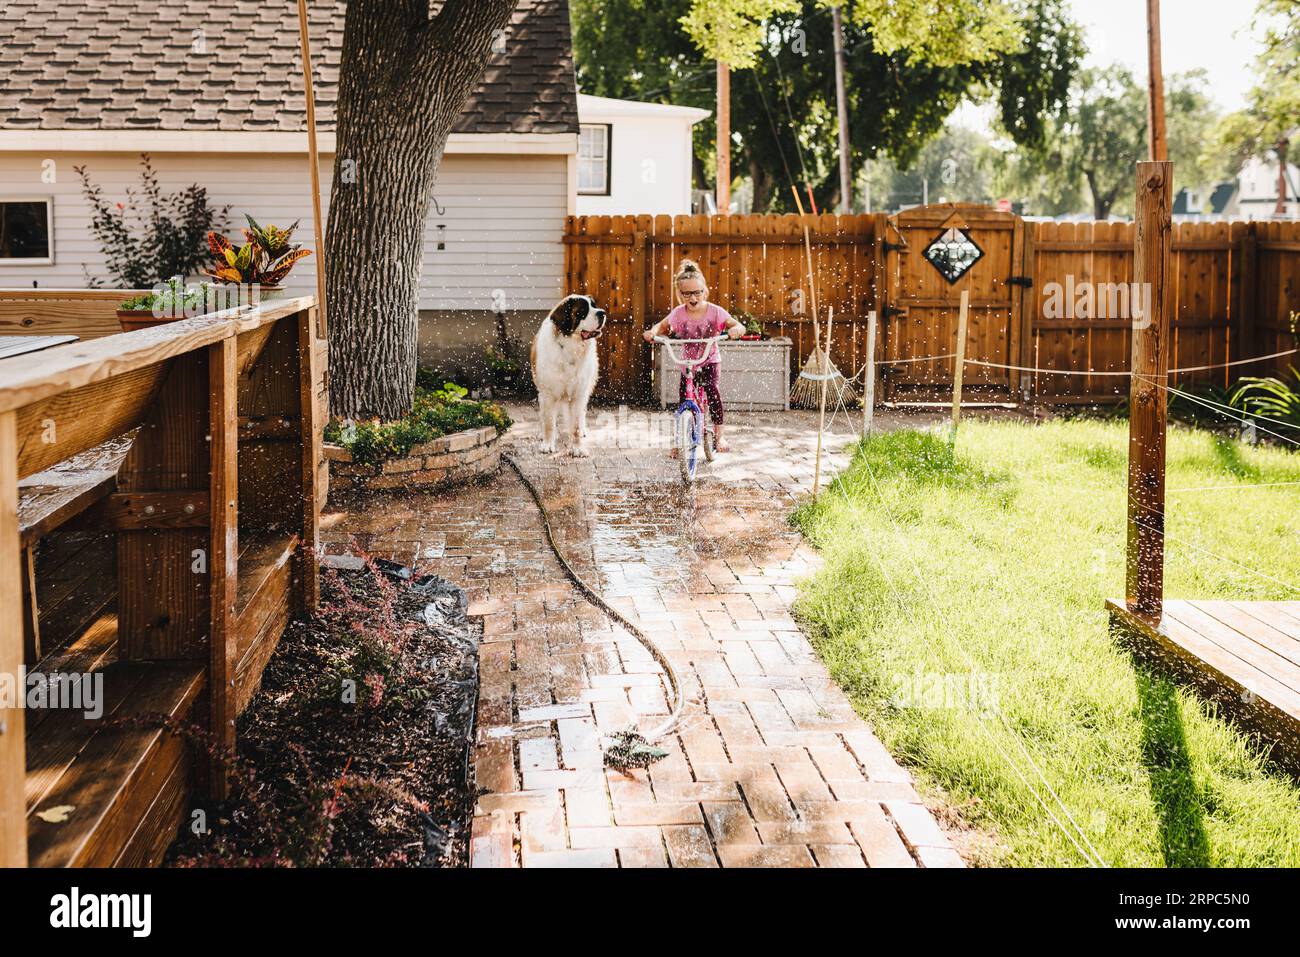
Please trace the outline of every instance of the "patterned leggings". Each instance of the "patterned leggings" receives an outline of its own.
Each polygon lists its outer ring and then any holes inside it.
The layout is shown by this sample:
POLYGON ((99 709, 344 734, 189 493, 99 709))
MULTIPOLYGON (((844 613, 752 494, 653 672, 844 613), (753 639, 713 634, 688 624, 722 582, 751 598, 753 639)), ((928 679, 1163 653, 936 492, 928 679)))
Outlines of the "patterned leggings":
MULTIPOLYGON (((719 390, 719 363, 711 362, 703 365, 695 370, 694 377, 697 391, 702 391, 708 400, 711 417, 713 422, 719 425, 724 423, 725 410, 719 390)), ((680 379, 679 386, 679 403, 685 400, 686 377, 683 373, 680 379)))

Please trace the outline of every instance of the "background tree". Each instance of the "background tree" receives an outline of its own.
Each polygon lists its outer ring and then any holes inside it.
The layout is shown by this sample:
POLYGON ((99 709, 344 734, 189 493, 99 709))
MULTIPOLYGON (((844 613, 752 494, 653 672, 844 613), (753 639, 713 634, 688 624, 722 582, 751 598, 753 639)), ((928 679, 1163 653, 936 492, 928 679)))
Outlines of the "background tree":
POLYGON ((1202 69, 1169 75, 1166 81, 1166 128, 1170 161, 1175 162, 1175 187, 1203 190, 1232 175, 1230 152, 1216 142, 1214 134, 1222 120, 1222 114, 1210 96, 1208 72, 1202 69))
POLYGON ((1246 158, 1273 148, 1284 138, 1291 137, 1293 150, 1300 149, 1295 143, 1295 132, 1300 123, 1300 0, 1259 0, 1254 25, 1263 31, 1264 46, 1255 63, 1256 84, 1248 94, 1246 108, 1225 118, 1216 137, 1217 146, 1227 150, 1234 161, 1234 173, 1246 158))
POLYGON ((1146 153, 1146 93, 1126 67, 1117 64, 1107 68, 1086 70, 1079 77, 1077 98, 1073 100, 1069 118, 1060 130, 1066 167, 1082 176, 1087 184, 1092 200, 1094 219, 1107 220, 1119 196, 1132 190, 1135 165, 1146 153))
MULTIPOLYGON (((847 84, 854 169, 881 155, 907 167, 964 98, 994 99, 1013 139, 1028 146, 1042 145, 1047 120, 1061 109, 1083 49, 1081 33, 1063 0, 1007 0, 1003 3, 961 0, 959 11, 1000 10, 987 31, 973 33, 987 48, 978 60, 960 20, 947 16, 908 17, 916 3, 850 2, 844 3, 847 84), (1012 48, 1004 39, 1008 13, 1020 39, 1012 48), (908 37, 915 47, 899 45, 908 37)), ((752 179, 755 211, 793 211, 790 182, 811 182, 820 208, 834 208, 839 192, 831 17, 825 0, 795 0, 758 25, 751 17, 749 33, 733 27, 732 34, 759 38, 750 67, 732 74, 733 165, 752 179)), ((585 93, 714 108, 713 65, 681 24, 698 6, 690 0, 572 0, 572 11, 579 86, 585 93)), ((695 127, 696 183, 709 185, 715 127, 711 118, 695 127)))
POLYGON ((394 419, 411 408, 415 384, 419 283, 424 226, 431 192, 449 132, 482 73, 495 33, 505 29, 518 0, 445 0, 434 13, 428 0, 352 0, 347 4, 337 106, 337 143, 327 236, 327 293, 330 309, 331 410, 341 417, 394 419))
MULTIPOLYGON (((1001 160, 998 180, 1001 192, 1030 201, 1026 204, 1034 212, 1053 216, 1083 211, 1080 194, 1085 185, 1095 219, 1131 213, 1134 164, 1147 155, 1146 91, 1126 66, 1116 64, 1109 67, 1084 70, 1077 75, 1067 114, 1050 120, 1044 150, 1007 153, 1001 160)), ((1198 70, 1166 77, 1166 111, 1170 158, 1175 164, 1176 188, 1205 189, 1225 174, 1225 151, 1206 147, 1220 118, 1207 91, 1206 72, 1198 70)))
POLYGON ((926 146, 905 170, 888 158, 877 161, 861 177, 870 183, 872 196, 877 197, 882 208, 892 209, 920 204, 928 194, 930 202, 990 202, 993 198, 998 155, 988 136, 976 130, 950 123, 926 146))

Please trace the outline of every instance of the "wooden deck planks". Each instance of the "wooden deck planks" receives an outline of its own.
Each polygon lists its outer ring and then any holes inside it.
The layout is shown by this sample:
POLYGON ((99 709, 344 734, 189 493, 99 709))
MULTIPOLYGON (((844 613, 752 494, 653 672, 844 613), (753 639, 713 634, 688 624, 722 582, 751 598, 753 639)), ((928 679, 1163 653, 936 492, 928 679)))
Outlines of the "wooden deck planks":
POLYGON ((1272 748, 1273 760, 1289 770, 1300 774, 1300 618, 1293 617, 1297 603, 1166 600, 1160 621, 1130 611, 1121 600, 1107 602, 1113 628, 1138 642, 1134 649, 1149 659, 1173 666, 1179 677, 1187 680, 1248 732, 1260 735, 1272 748))

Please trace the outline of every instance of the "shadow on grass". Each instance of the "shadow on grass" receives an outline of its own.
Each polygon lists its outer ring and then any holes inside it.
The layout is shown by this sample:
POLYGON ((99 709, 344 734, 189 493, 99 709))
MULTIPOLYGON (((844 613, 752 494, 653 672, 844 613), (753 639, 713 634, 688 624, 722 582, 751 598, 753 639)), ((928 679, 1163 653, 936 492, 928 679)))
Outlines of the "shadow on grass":
POLYGON ((1261 477, 1259 468, 1243 460, 1241 455, 1240 444, 1235 440, 1225 438, 1221 436, 1213 436, 1215 458, 1222 469, 1233 476, 1244 480, 1259 481, 1261 477))
POLYGON ((1148 775, 1152 800, 1160 822, 1160 846, 1165 865, 1169 867, 1205 867, 1210 865, 1209 843, 1204 827, 1204 807, 1194 780, 1175 685, 1167 679, 1152 674, 1134 663, 1142 733, 1141 746, 1143 763, 1148 775))

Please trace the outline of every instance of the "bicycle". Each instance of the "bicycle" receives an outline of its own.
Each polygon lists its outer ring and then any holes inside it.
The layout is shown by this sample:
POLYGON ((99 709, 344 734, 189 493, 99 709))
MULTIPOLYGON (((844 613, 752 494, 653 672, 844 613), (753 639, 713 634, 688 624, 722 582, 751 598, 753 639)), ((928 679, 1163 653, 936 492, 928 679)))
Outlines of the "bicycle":
POLYGON ((671 360, 680 367, 685 378, 684 397, 674 414, 674 445, 676 449, 683 482, 689 485, 694 481, 698 465, 698 453, 702 447, 706 461, 713 461, 715 451, 714 428, 711 418, 707 396, 695 385, 694 372, 716 353, 717 343, 729 337, 725 334, 704 339, 674 339, 658 335, 654 339, 666 349, 671 360), (691 358, 675 353, 673 345, 701 344, 706 346, 698 357, 691 358))

